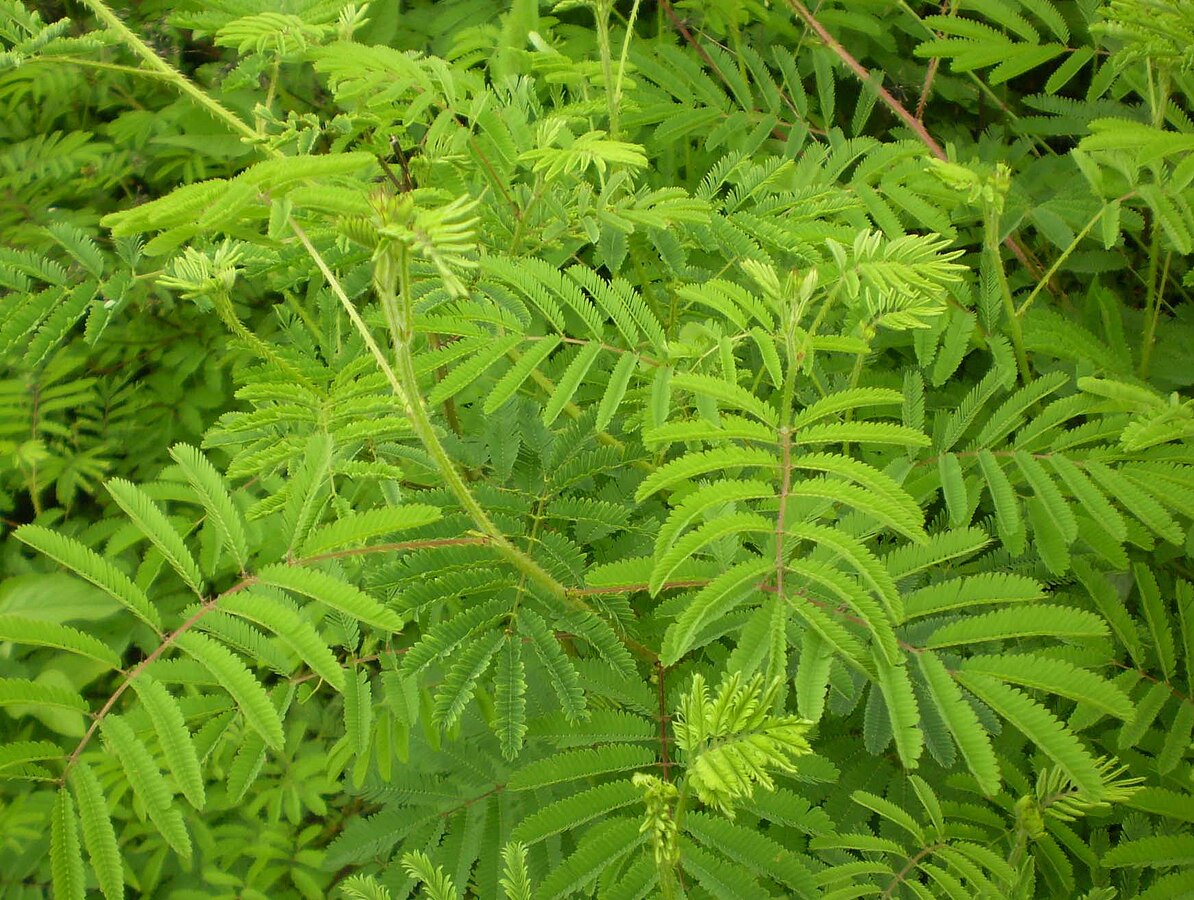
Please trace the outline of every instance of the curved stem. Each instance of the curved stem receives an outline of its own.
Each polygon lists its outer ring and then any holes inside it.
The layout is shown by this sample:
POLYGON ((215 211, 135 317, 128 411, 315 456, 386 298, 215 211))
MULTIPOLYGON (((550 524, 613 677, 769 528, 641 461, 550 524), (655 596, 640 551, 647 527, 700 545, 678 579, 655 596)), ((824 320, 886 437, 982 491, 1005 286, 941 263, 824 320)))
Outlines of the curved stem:
POLYGON ((180 72, 158 56, 140 37, 130 30, 118 16, 101 0, 80 0, 104 26, 118 35, 130 50, 148 65, 150 71, 170 82, 180 91, 219 120, 223 121, 247 140, 255 143, 261 136, 235 114, 190 81, 180 72))
MULTIPOLYGON (((395 343, 397 369, 391 364, 338 279, 296 219, 290 215, 288 224, 344 310, 399 401, 406 407, 412 427, 435 463, 446 484, 487 541, 520 572, 539 586, 565 609, 593 614, 591 607, 575 592, 571 591, 507 538, 492 521, 469 490, 435 432, 419 391, 409 341, 395 343)), ((261 136, 234 113, 204 92, 163 60, 116 16, 102 0, 81 0, 106 27, 117 33, 132 52, 148 64, 150 72, 174 85, 177 89, 249 141, 261 152, 274 158, 282 158, 281 151, 258 144, 261 136)), ((628 649, 648 659, 658 658, 653 651, 623 634, 628 649)), ((409 272, 399 267, 399 292, 407 294, 409 272)))
POLYGON ((246 589, 257 582, 256 576, 248 576, 227 590, 203 603, 197 611, 176 629, 165 637, 153 651, 125 675, 124 679, 94 716, 90 725, 65 763, 60 783, 65 784, 69 773, 100 727, 103 721, 111 712, 121 697, 141 674, 175 644, 178 638, 190 630, 206 615, 217 608, 220 600, 246 589))
POLYGON ((1022 383, 1027 384, 1033 379, 1025 351, 1021 323, 1017 313, 1007 280, 1000 251, 998 214, 992 210, 987 210, 985 217, 985 234, 984 249, 998 281, 1004 310, 1009 322, 1009 330, 1022 383))

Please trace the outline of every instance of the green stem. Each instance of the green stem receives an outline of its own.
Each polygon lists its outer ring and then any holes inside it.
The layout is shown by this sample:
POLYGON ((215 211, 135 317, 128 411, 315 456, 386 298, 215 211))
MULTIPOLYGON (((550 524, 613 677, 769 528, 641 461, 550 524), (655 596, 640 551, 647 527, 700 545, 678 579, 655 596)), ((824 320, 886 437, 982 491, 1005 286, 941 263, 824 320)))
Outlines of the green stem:
POLYGON ((147 64, 150 71, 173 84, 177 89, 207 111, 214 117, 224 122, 248 140, 255 143, 261 136, 237 116, 193 83, 154 52, 140 37, 130 30, 118 16, 101 0, 80 0, 104 26, 116 33, 134 54, 147 64))
POLYGON ((510 255, 515 255, 520 250, 530 212, 541 196, 545 183, 541 175, 538 175, 530 197, 517 215, 517 223, 511 241, 510 255))
MULTIPOLYGON (((1158 277, 1161 249, 1160 226, 1154 213, 1150 218, 1150 233, 1146 309, 1146 325, 1141 345, 1139 372, 1140 378, 1147 378, 1161 305, 1161 285, 1165 279, 1158 277)), ((1148 68, 1149 99, 1152 106, 1152 125, 1159 130, 1164 126, 1168 97, 1168 80, 1165 71, 1158 72, 1154 83, 1152 65, 1150 61, 1148 68)))
POLYGON ((999 216, 994 210, 988 209, 985 216, 985 235, 984 248, 998 281, 1005 313, 1009 323, 1009 330, 1021 379, 1024 384, 1031 382, 1032 376, 1025 350, 1021 323, 1016 311, 1007 280, 1000 249, 999 232, 999 216))
POLYGON ((489 538, 495 548, 528 580, 537 584, 562 605, 573 610, 589 612, 589 608, 525 552, 513 544, 492 521, 468 488, 435 432, 419 389, 409 336, 411 302, 408 252, 401 250, 398 271, 398 296, 383 301, 383 307, 388 303, 396 309, 400 304, 406 315, 399 314, 391 327, 397 326, 399 332, 392 335, 397 356, 397 369, 412 426, 439 469, 449 488, 481 532, 489 538))
POLYGON ((267 343, 246 327, 240 320, 235 311, 231 299, 225 291, 217 291, 212 296, 213 304, 218 316, 232 334, 239 338, 263 359, 273 364, 297 383, 311 387, 311 381, 279 354, 267 343))
POLYGON ((607 97, 610 137, 616 139, 618 132, 618 111, 613 88, 614 80, 612 66, 612 53, 610 41, 609 18, 611 5, 610 0, 600 0, 594 6, 594 14, 598 45, 607 97))
POLYGON ((162 73, 132 66, 78 58, 54 55, 44 55, 24 59, 21 65, 48 64, 69 65, 106 71, 172 81, 173 79, 162 73))
POLYGON ((1160 236, 1155 220, 1152 227, 1148 281, 1148 295, 1146 309, 1146 327, 1142 342, 1139 373, 1141 378, 1147 378, 1161 307, 1161 301, 1172 255, 1167 253, 1159 277, 1157 271, 1160 254, 1160 236))
POLYGON ((401 260, 398 266, 397 291, 381 297, 381 303, 391 327, 391 336, 395 343, 396 367, 392 366, 336 277, 304 231, 292 220, 290 225, 345 310, 396 395, 406 408, 411 426, 433 460, 446 485, 480 531, 497 551, 521 573, 544 589, 551 596, 569 609, 589 611, 588 607, 530 557, 510 542, 490 519, 468 488, 436 434, 420 393, 409 342, 403 343, 399 303, 409 302, 408 282, 409 268, 401 260))
MULTIPOLYGON (((280 74, 280 58, 276 58, 272 66, 270 79, 268 84, 267 93, 264 105, 266 109, 272 111, 280 74)), ((265 131, 265 118, 259 115, 256 119, 257 131, 263 135, 265 131)))
MULTIPOLYGON (((481 533, 508 562, 566 609, 592 613, 589 606, 508 539, 490 519, 468 488, 437 436, 420 395, 409 342, 396 345, 397 370, 392 366, 337 277, 295 218, 290 216, 288 224, 336 297, 393 391, 406 408, 413 428, 448 486, 481 533)), ((255 144, 260 151, 280 159, 282 152, 256 144, 259 135, 231 111, 210 97, 161 59, 100 0, 82 0, 97 18, 120 36, 133 52, 148 63, 151 69, 214 116, 255 144)), ((399 293, 409 301, 408 273, 399 265, 399 293)), ((633 651, 654 658, 655 653, 628 638, 627 644, 633 651)))
POLYGON ((623 84, 629 49, 640 5, 641 0, 634 0, 628 21, 619 60, 618 71, 613 83, 613 92, 611 98, 611 110, 615 111, 611 116, 611 138, 617 139, 617 114, 620 110, 623 84))
POLYGON ((494 548, 527 579, 537 584, 553 598, 569 609, 588 612, 590 608, 568 592, 566 587, 552 576, 527 554, 512 543, 496 526, 469 490, 435 432, 418 390, 417 377, 409 347, 404 347, 398 358, 398 373, 407 401, 408 413, 413 428, 436 464, 448 487, 482 534, 489 538, 494 548))

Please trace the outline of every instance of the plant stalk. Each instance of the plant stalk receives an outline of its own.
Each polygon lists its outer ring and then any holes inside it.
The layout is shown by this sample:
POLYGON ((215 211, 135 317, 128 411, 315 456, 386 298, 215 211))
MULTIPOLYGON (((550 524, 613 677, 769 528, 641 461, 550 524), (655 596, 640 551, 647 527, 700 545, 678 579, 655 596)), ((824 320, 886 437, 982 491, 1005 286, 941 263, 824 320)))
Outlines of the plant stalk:
MULTIPOLYGON (((399 341, 400 334, 394 335, 397 370, 389 361, 335 275, 298 222, 291 216, 288 223, 346 312, 395 394, 405 406, 413 429, 436 464, 445 482, 479 530, 499 553, 519 571, 567 609, 590 612, 590 608, 529 556, 510 542, 490 519, 464 482, 435 432, 420 395, 409 343, 399 341)), ((88 9, 106 26, 119 35, 132 51, 164 79, 245 138, 256 143, 261 136, 231 111, 205 93, 159 57, 100 0, 82 0, 88 9)), ((399 294, 409 298, 408 284, 399 284, 399 294)), ((382 305, 398 303, 397 297, 382 298, 382 305)), ((270 156, 279 157, 279 151, 260 148, 270 156)), ((386 315, 396 311, 392 305, 386 315)))
POLYGON ((216 118, 224 122, 248 141, 256 143, 261 136, 236 115, 190 81, 179 71, 162 59, 101 0, 80 0, 83 4, 106 27, 118 35, 130 50, 148 66, 151 72, 170 82, 179 90, 216 118))
POLYGON ((1026 354, 1021 323, 1017 313, 1007 280, 1000 249, 999 232, 999 215, 992 209, 987 209, 985 216, 985 231, 984 250, 988 257, 988 261, 997 278, 1003 302, 1003 308, 1009 323, 1009 330, 1021 379, 1025 385, 1033 380, 1026 354))

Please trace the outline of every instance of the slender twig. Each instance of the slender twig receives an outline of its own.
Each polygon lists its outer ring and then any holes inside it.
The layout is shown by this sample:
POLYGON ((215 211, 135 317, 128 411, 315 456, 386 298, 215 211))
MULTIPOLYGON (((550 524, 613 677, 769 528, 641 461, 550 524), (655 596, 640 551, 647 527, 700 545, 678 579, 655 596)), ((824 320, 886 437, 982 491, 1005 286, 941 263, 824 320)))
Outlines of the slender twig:
POLYGON ((233 112, 195 85, 180 72, 160 57, 136 34, 101 0, 80 0, 97 19, 121 38, 122 42, 139 58, 147 64, 149 71, 169 81, 179 90, 214 117, 224 122, 248 141, 256 144, 261 136, 233 112))
MULTIPOLYGON (((660 7, 665 13, 671 22, 672 26, 697 53, 703 61, 732 94, 734 89, 714 60, 675 12, 670 0, 660 0, 660 7)), ((807 122, 800 122, 812 134, 823 137, 828 133, 824 130, 807 122)), ((783 98, 791 110, 799 117, 800 112, 786 92, 782 92, 783 98)), ((780 140, 787 140, 786 136, 781 133, 778 126, 772 132, 772 136, 780 140)))
MULTIPOLYGON (((922 121, 927 104, 940 63, 940 57, 933 57, 930 62, 919 97, 915 116, 918 121, 922 121)), ((950 0, 942 0, 939 10, 939 14, 946 14, 948 9, 952 15, 950 0)))
MULTIPOLYGON (((893 114, 907 125, 936 158, 947 162, 948 156, 940 144, 920 121, 883 86, 824 26, 800 0, 786 0, 789 6, 864 84, 869 85, 893 114)), ((1041 266, 1031 258, 1027 250, 1014 235, 1009 235, 1003 241, 1035 278, 1040 278, 1041 266)))
POLYGON ((914 116, 847 50, 832 35, 800 0, 786 0, 792 9, 863 83, 870 86, 889 109, 914 132, 923 144, 939 159, 948 160, 946 152, 922 123, 914 116))
POLYGON ((1033 379, 1025 348, 1021 322, 1016 310, 1007 279, 999 246, 998 234, 999 228, 999 214, 993 207, 989 207, 984 214, 984 250, 999 287, 1004 311, 1008 321, 1008 328, 1022 383, 1027 384, 1033 379))
POLYGON ((318 554, 295 560, 293 564, 302 565, 323 561, 384 552, 398 552, 454 546, 486 546, 491 541, 483 535, 474 537, 425 539, 369 545, 365 547, 349 549, 318 554))
POLYGON ((785 525, 789 496, 791 489, 791 430, 785 426, 780 429, 782 460, 782 479, 777 511, 775 533, 775 582, 777 593, 784 597, 784 578, 786 567, 784 552, 785 525))
MULTIPOLYGON (((1034 301, 1041 290, 1051 279, 1108 210, 1111 206, 1111 203, 1105 203, 1086 224, 1056 260, 1016 311, 1015 316, 1023 317, 1034 301)), ((1130 192, 1118 198, 1112 203, 1119 203, 1132 197, 1135 192, 1130 192)))
POLYGON ((256 576, 249 576, 215 597, 203 603, 197 611, 172 632, 163 638, 161 642, 147 657, 126 673, 125 677, 103 705, 94 715, 90 725, 68 758, 59 781, 64 784, 71 770, 106 718, 126 691, 140 675, 174 645, 179 637, 193 628, 204 616, 216 609, 220 601, 249 587, 257 582, 256 576))
POLYGON ((667 709, 666 688, 665 683, 666 667, 657 659, 655 663, 658 691, 658 709, 660 756, 663 781, 670 781, 671 764, 669 749, 668 725, 670 718, 667 709))
POLYGON ((728 88, 729 83, 714 60, 692 34, 685 24, 676 14, 670 0, 660 0, 660 5, 671 22, 673 27, 677 30, 688 44, 695 50, 702 60, 728 88))
POLYGON ((935 843, 922 849, 907 861, 904 867, 894 876, 881 895, 882 898, 890 898, 894 896, 894 892, 914 868, 925 858, 946 846, 942 843, 935 843))
MULTIPOLYGON (((613 106, 620 111, 624 79, 630 45, 634 32, 634 28, 640 5, 640 0, 634 0, 630 15, 626 27, 626 31, 621 50, 617 71, 612 90, 612 98, 613 106)), ((615 138, 619 136, 616 134, 610 135, 615 138)))
POLYGON ((931 93, 936 74, 938 70, 940 61, 940 57, 935 57, 930 61, 918 100, 915 115, 917 121, 923 122, 924 113, 927 105, 928 99, 931 93))

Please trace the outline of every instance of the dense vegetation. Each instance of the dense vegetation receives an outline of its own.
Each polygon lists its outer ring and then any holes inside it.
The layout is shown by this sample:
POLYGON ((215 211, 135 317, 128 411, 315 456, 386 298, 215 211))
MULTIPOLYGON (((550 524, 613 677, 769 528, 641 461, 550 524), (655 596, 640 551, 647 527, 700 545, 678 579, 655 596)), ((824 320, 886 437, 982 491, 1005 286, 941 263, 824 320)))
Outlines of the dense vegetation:
POLYGON ((348 2, 342 0, 20 3, 0 1, 0 513, 0 898, 404 898, 1141 898, 1194 897, 1194 400, 1194 121, 1194 4, 1187 0, 575 0, 348 2))

